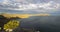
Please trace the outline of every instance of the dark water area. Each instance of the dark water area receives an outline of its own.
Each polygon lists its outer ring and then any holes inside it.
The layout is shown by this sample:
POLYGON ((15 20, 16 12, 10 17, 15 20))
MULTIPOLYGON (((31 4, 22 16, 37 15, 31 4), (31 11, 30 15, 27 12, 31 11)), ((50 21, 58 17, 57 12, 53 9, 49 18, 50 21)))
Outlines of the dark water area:
MULTIPOLYGON (((21 28, 27 29, 28 32, 28 29, 34 29, 34 31, 40 31, 40 32, 60 32, 60 16, 32 16, 28 18, 23 18, 24 19, 16 17, 16 18, 10 18, 10 19, 8 19, 3 16, 0 15, 0 27, 2 27, 2 30, 3 30, 3 25, 8 22, 9 20, 17 20, 20 21, 20 23, 19 26, 17 28, 13 30, 13 32, 21 32, 22 31, 24 32, 24 30, 23 29, 21 30, 21 28), (3 19, 5 19, 3 20, 3 19), (6 21, 5 20, 6 20, 6 21)), ((31 31, 33 31, 31 30, 31 31)), ((29 30, 30 31, 30 30, 29 30)), ((25 32, 26 32, 26 31, 25 32)))
POLYGON ((21 25, 20 26, 24 28, 34 28, 35 30, 39 30, 41 32, 60 32, 60 16, 32 16, 32 17, 24 19, 21 19, 21 24, 20 22, 21 25))

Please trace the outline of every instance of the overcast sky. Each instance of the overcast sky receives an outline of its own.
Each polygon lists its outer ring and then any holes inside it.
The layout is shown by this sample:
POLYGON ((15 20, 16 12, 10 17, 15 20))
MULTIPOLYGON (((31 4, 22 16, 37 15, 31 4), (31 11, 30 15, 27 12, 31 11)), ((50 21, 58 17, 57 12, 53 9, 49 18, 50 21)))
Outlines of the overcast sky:
POLYGON ((19 11, 17 13, 21 11, 27 12, 25 11, 33 12, 31 11, 38 12, 58 12, 60 9, 60 0, 0 0, 0 12, 7 12, 8 10, 8 13, 15 13, 15 11, 19 11), (12 11, 14 12, 11 12, 12 11))

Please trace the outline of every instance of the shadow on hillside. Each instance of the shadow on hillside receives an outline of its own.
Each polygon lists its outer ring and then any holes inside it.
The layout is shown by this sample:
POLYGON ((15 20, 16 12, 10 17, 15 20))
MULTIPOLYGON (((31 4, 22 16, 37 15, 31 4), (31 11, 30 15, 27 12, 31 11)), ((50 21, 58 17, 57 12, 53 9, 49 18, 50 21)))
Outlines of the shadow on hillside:
POLYGON ((22 19, 18 17, 13 17, 9 18, 5 17, 2 15, 0 15, 0 28, 1 28, 0 32, 4 31, 3 26, 4 28, 4 24, 8 23, 11 19, 12 20, 22 19))

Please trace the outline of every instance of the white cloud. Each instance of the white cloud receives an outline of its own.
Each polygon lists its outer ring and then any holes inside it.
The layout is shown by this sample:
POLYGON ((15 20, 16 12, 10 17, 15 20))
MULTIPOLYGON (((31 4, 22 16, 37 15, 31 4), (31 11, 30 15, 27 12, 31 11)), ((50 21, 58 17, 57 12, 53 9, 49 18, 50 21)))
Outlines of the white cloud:
POLYGON ((27 3, 25 0, 13 0, 13 2, 12 2, 9 0, 4 0, 0 5, 3 4, 2 6, 4 6, 0 9, 6 9, 19 10, 27 10, 38 9, 45 10, 43 9, 47 10, 58 9, 60 8, 60 4, 58 3, 56 3, 52 1, 45 3, 41 3, 37 4, 39 3, 35 4, 31 3, 27 4, 22 4, 20 3, 25 1, 27 3))
POLYGON ((10 4, 9 0, 5 0, 1 3, 3 4, 7 4, 5 5, 10 4))
POLYGON ((56 9, 60 8, 60 4, 58 3, 56 3, 52 1, 51 1, 47 3, 46 3, 34 4, 31 3, 26 5, 25 4, 23 5, 18 5, 19 8, 16 10, 27 10, 32 9, 36 9, 40 8, 48 10, 55 9, 56 9))

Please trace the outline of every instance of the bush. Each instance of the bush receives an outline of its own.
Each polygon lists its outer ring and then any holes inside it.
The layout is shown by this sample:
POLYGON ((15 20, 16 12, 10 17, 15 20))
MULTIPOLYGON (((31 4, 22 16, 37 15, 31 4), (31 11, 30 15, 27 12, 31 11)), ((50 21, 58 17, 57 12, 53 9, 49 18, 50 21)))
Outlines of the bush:
POLYGON ((5 23, 4 28, 5 30, 10 29, 14 29, 18 27, 19 25, 19 21, 15 20, 10 20, 6 25, 5 23))

